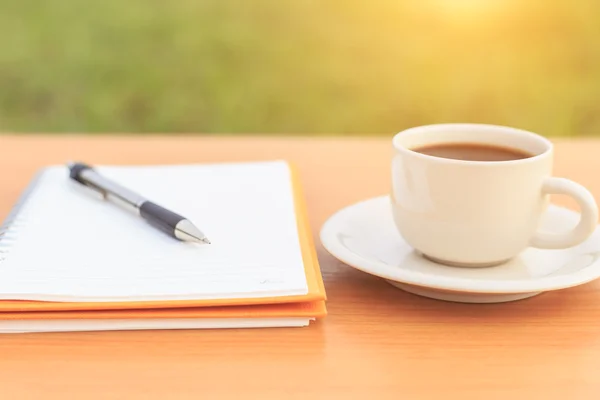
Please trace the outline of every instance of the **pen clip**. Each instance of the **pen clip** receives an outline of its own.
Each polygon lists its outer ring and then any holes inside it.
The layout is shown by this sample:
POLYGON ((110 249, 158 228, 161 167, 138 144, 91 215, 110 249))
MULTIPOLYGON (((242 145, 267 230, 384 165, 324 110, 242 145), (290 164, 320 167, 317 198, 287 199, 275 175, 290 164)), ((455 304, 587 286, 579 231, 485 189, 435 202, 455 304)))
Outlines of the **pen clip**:
POLYGON ((81 183, 84 184, 82 185, 94 191, 99 194, 104 199, 102 200, 107 200, 108 198, 108 192, 105 190, 89 182, 85 181, 81 183))

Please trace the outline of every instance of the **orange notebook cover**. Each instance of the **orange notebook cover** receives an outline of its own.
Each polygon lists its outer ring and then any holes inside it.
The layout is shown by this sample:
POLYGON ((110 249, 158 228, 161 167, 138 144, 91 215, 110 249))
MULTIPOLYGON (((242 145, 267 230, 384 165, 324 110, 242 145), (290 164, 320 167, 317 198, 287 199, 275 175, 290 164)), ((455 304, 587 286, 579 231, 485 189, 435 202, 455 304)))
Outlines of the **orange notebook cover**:
POLYGON ((113 319, 138 320, 167 319, 239 319, 316 318, 327 315, 325 304, 326 296, 319 264, 309 223, 307 208, 297 169, 288 163, 292 182, 294 207, 301 252, 308 290, 306 294, 271 297, 206 299, 200 300, 140 301, 91 302, 74 302, 7 300, 0 300, 0 321, 31 320, 113 319))

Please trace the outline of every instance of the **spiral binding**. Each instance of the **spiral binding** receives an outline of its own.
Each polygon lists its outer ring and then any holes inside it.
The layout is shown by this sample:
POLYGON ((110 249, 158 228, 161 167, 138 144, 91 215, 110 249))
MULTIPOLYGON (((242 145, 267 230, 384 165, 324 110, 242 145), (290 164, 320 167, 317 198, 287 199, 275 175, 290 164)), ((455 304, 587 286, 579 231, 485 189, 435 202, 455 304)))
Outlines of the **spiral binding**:
POLYGON ((6 259, 10 251, 13 242, 16 241, 19 231, 24 225, 26 221, 27 200, 28 200, 35 189, 42 174, 38 173, 27 187, 14 205, 8 215, 0 226, 0 264, 6 259))

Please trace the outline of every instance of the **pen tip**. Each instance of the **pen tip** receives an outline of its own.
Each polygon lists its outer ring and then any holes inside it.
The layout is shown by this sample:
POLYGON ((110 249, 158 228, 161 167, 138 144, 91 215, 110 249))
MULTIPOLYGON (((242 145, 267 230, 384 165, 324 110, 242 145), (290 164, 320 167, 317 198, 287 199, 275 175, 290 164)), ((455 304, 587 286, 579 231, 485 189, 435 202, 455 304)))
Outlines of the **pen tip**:
POLYGON ((189 241, 198 243, 211 244, 210 240, 197 228, 188 220, 184 219, 177 224, 175 228, 175 236, 180 239, 185 241, 189 241))

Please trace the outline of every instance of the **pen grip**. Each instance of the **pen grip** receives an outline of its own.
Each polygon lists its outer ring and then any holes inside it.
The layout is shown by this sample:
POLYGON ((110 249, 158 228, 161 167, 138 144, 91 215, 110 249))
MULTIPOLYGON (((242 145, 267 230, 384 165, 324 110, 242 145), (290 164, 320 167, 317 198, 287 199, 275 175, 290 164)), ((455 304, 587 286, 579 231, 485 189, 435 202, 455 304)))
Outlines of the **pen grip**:
POLYGON ((165 208, 150 201, 144 201, 139 208, 140 216, 145 219, 152 225, 173 237, 176 237, 176 225, 185 218, 165 208))

